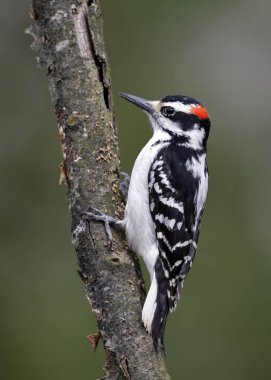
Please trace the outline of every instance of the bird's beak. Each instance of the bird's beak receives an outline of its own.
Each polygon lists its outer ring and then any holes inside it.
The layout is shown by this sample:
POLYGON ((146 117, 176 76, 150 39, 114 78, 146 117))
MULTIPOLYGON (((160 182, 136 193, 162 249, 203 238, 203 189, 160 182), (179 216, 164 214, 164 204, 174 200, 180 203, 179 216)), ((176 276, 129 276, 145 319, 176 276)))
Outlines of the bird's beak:
POLYGON ((149 114, 152 115, 156 110, 153 103, 156 103, 143 98, 128 94, 124 93, 120 93, 119 95, 129 101, 142 109, 149 114))

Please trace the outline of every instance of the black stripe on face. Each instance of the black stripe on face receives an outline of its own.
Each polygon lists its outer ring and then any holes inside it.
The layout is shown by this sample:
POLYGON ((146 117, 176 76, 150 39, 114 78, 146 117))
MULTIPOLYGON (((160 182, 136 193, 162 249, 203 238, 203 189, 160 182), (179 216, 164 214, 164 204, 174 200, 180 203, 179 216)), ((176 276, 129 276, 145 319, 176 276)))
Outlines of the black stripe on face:
POLYGON ((183 129, 181 130, 188 130, 193 129, 194 125, 199 123, 199 119, 196 115, 190 114, 184 113, 186 112, 177 111, 174 115, 167 117, 167 118, 176 123, 183 129))

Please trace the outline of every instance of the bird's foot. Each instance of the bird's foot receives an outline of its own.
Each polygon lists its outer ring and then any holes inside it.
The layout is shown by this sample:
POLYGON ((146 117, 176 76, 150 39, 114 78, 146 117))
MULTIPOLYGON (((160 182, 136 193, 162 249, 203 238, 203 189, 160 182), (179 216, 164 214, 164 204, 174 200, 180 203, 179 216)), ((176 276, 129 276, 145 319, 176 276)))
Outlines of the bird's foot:
POLYGON ((117 229, 117 230, 121 230, 123 229, 122 225, 122 221, 102 213, 102 212, 95 208, 91 207, 90 207, 88 212, 84 212, 83 215, 88 218, 94 220, 99 221, 104 223, 105 231, 109 241, 110 250, 112 248, 112 244, 113 240, 112 233, 110 226, 111 225, 117 229))

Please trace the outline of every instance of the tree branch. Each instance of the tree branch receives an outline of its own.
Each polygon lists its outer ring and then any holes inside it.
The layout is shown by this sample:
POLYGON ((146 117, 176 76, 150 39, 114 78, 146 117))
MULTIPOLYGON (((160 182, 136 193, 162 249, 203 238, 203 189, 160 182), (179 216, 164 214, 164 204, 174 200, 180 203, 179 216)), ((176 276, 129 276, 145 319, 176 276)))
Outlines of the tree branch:
POLYGON ((30 13, 33 20, 32 27, 28 30, 34 37, 33 49, 37 52, 39 67, 46 68, 52 100, 58 120, 58 127, 63 157, 61 180, 67 181, 69 202, 72 221, 72 231, 73 243, 77 253, 81 276, 86 285, 86 294, 96 318, 107 359, 106 368, 106 379, 169 379, 162 356, 155 354, 152 345, 152 340, 146 333, 141 321, 142 303, 145 297, 144 286, 137 258, 126 247, 122 236, 115 233, 113 247, 110 252, 103 226, 97 223, 88 224, 81 215, 92 205, 111 215, 122 216, 124 207, 120 195, 118 182, 119 164, 118 148, 108 65, 104 48, 102 24, 99 1, 60 0, 56 1, 40 0, 33 0, 30 13))

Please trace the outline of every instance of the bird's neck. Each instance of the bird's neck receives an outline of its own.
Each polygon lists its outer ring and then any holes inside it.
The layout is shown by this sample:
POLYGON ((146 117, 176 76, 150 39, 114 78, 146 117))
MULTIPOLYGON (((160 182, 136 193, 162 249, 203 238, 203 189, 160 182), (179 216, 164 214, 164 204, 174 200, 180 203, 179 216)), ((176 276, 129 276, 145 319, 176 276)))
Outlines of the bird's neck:
POLYGON ((206 142, 204 138, 204 131, 199 130, 183 131, 177 134, 170 131, 156 128, 158 129, 154 129, 154 133, 153 138, 157 144, 161 142, 165 142, 175 144, 182 147, 199 152, 206 152, 206 142))

